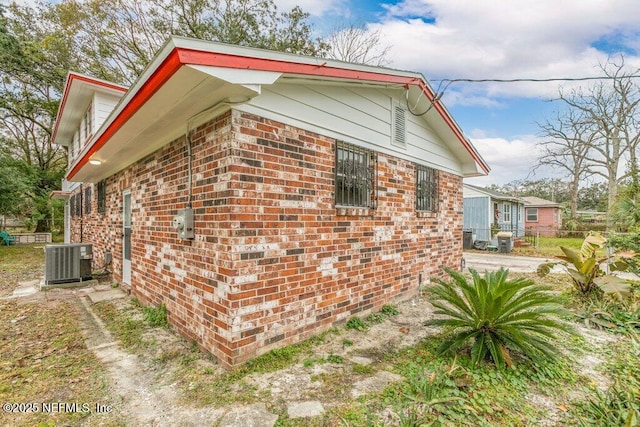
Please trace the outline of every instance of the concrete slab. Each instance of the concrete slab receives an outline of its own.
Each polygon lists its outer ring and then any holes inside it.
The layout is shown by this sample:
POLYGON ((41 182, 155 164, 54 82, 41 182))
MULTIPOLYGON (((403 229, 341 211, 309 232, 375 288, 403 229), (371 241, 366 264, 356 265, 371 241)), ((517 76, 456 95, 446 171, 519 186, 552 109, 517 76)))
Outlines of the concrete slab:
POLYGON ((349 356, 348 359, 349 360, 355 364, 362 365, 371 365, 373 361, 370 358, 358 356, 349 356))
MULTIPOLYGON (((535 272, 540 264, 548 262, 557 262, 560 260, 553 258, 544 258, 530 257, 491 253, 487 252, 464 252, 463 257, 466 263, 466 268, 471 268, 476 270, 481 273, 485 271, 496 271, 502 268, 508 269, 512 272, 520 272, 524 273, 531 272, 535 272)), ((553 273, 559 273, 565 271, 560 267, 555 266, 552 270, 553 273)))
POLYGON ((287 407, 288 416, 293 419, 297 418, 301 418, 314 417, 320 415, 325 411, 323 406, 321 402, 317 401, 302 401, 300 402, 290 402, 287 407))
POLYGON ((93 304, 94 303, 113 300, 126 297, 128 295, 120 289, 116 288, 111 289, 106 291, 92 292, 87 294, 87 296, 93 304))
POLYGON ((390 383, 403 380, 403 376, 385 371, 380 371, 373 376, 364 379, 354 384, 351 393, 352 397, 356 398, 369 393, 379 393, 390 383))
POLYGON ((235 408, 232 409, 224 415, 217 425, 220 427, 273 427, 278 419, 277 415, 271 413, 266 409, 266 405, 261 403, 235 408))
POLYGON ((22 298, 37 293, 40 281, 41 280, 30 280, 32 281, 19 282, 17 287, 16 287, 11 295, 1 298, 3 299, 22 298))
POLYGON ((98 281, 94 279, 90 279, 92 280, 88 280, 77 282, 64 283, 45 285, 43 281, 40 286, 40 289, 45 291, 52 289, 71 289, 76 288, 91 287, 97 285, 98 281))

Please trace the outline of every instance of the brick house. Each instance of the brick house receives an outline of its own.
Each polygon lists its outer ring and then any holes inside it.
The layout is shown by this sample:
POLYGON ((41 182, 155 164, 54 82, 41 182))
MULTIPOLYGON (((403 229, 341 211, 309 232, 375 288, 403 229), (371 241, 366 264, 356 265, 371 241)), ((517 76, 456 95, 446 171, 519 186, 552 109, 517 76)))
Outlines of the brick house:
POLYGON ((74 73, 69 73, 52 140, 69 148, 69 166, 65 181, 67 241, 94 243, 94 268, 101 268, 108 258, 113 277, 145 304, 166 304, 172 326, 230 367, 276 347, 297 342, 347 319, 379 308, 394 299, 410 296, 427 277, 441 275, 443 266, 460 267, 462 244, 462 177, 486 174, 490 170, 420 74, 176 37, 169 40, 130 89, 74 73))
POLYGON ((525 204, 525 226, 527 230, 534 233, 538 233, 542 236, 555 237, 562 226, 562 206, 558 203, 536 197, 531 196, 529 197, 523 197, 525 204))

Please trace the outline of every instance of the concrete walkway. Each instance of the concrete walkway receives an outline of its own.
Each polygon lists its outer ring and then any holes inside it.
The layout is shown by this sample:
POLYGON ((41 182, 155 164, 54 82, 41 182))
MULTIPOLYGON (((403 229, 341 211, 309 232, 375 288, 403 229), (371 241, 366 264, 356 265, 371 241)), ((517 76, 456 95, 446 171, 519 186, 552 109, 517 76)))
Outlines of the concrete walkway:
MULTIPOLYGON (((511 272, 517 272, 524 273, 535 272, 540 264, 547 262, 555 262, 560 261, 556 258, 548 258, 528 257, 494 253, 482 251, 466 251, 462 254, 466 264, 466 268, 472 268, 479 272, 490 271, 496 271, 503 267, 507 269, 511 272)), ((552 272, 562 272, 563 268, 555 266, 552 272)))

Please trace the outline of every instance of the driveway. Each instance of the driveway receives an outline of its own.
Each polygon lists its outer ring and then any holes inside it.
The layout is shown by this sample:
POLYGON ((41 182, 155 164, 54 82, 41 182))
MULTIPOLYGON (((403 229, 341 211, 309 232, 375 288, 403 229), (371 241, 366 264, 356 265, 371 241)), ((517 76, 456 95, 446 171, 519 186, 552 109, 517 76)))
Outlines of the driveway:
MULTIPOLYGON (((511 255, 480 251, 465 251, 463 254, 466 264, 466 268, 473 268, 479 272, 488 271, 496 271, 503 267, 508 269, 512 272, 520 272, 522 273, 535 272, 540 264, 547 262, 558 261, 558 259, 552 258, 548 258, 528 257, 511 255)), ((563 270, 557 266, 551 271, 555 272, 559 272, 563 270)))

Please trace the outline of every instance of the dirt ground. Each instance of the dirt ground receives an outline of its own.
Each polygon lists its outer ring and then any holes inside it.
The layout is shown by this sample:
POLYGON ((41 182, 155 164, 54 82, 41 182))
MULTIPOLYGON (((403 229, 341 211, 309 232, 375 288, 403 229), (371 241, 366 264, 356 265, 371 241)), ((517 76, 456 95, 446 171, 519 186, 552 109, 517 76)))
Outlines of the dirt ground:
MULTIPOLYGON (((127 349, 107 328, 98 308, 107 304, 110 309, 140 317, 140 312, 132 309, 131 297, 123 293, 117 295, 112 287, 103 283, 80 289, 58 289, 45 292, 40 291, 13 297, 10 292, 19 290, 18 281, 37 278, 38 273, 27 276, 21 271, 11 284, 3 283, 4 295, 0 303, 0 319, 5 326, 2 335, 2 380, 11 382, 10 386, 0 385, 1 397, 14 396, 15 401, 36 395, 39 401, 84 401, 92 404, 91 412, 68 417, 63 415, 1 413, 1 425, 34 425, 52 422, 60 425, 197 426, 273 425, 279 416, 290 414, 303 403, 316 402, 315 406, 302 406, 312 416, 315 410, 326 411, 354 402, 366 393, 380 393, 388 384, 401 379, 386 362, 388 354, 415 344, 437 331, 423 326, 424 322, 433 316, 432 306, 420 295, 396 304, 399 315, 386 317, 382 323, 372 325, 365 331, 337 328, 287 366, 274 372, 250 373, 230 382, 217 380, 227 375, 214 360, 201 352, 166 328, 146 329, 139 340, 147 344, 135 350, 127 349), (38 380, 38 371, 16 375, 26 362, 50 366, 51 384, 38 380), (96 305, 91 301, 108 292, 113 296, 96 305), (57 322, 64 319, 63 325, 47 325, 47 317, 57 322), (100 413, 94 409, 97 403, 110 410, 100 413), (66 356, 57 363, 51 356, 57 354, 66 356), (65 363, 71 367, 69 372, 60 370, 65 363), (74 396, 74 384, 78 384, 80 390, 74 396), (44 314, 33 324, 36 313, 44 314), (69 379, 59 378, 62 371, 69 379)), ((579 356, 580 370, 604 390, 609 380, 598 368, 603 362, 597 350, 616 338, 603 332, 581 329, 592 350, 579 356)), ((550 398, 532 393, 530 402, 548 410, 548 421, 543 425, 555 425, 559 409, 550 398)), ((287 425, 308 425, 304 418, 287 425)), ((392 415, 387 413, 388 423, 393 422, 392 415)))

